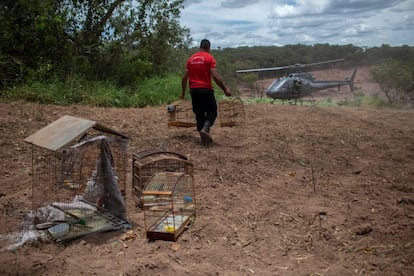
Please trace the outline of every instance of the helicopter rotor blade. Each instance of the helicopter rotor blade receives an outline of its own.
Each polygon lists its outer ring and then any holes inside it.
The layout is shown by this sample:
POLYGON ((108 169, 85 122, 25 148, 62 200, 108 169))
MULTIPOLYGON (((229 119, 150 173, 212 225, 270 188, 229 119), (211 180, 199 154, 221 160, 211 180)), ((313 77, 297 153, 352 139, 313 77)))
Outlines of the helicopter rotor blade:
POLYGON ((312 66, 325 64, 338 62, 343 61, 345 60, 343 59, 333 59, 335 60, 331 60, 319 62, 314 63, 304 64, 304 66, 312 66))
POLYGON ((251 69, 237 70, 236 73, 245 73, 254 72, 271 71, 283 70, 286 69, 291 68, 291 66, 283 66, 281 67, 277 67, 263 68, 251 69))
POLYGON ((249 69, 237 70, 236 73, 247 73, 254 72, 273 71, 289 69, 293 69, 291 68, 297 69, 306 68, 304 67, 319 65, 324 64, 337 62, 342 61, 344 61, 344 59, 334 59, 336 60, 331 60, 314 63, 304 64, 297 63, 297 64, 285 66, 277 67, 263 68, 249 69))

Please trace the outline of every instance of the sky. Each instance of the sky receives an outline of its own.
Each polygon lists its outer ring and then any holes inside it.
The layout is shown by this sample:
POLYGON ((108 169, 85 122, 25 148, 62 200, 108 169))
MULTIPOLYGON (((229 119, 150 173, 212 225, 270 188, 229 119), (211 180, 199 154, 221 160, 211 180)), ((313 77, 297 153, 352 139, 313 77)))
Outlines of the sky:
POLYGON ((213 48, 231 48, 243 46, 283 46, 289 44, 299 44, 312 45, 316 44, 345 45, 351 44, 361 47, 372 47, 384 45, 397 46, 405 45, 414 46, 414 0, 185 0, 180 20, 181 25, 190 29, 193 45, 197 47, 204 37, 210 40, 213 48))

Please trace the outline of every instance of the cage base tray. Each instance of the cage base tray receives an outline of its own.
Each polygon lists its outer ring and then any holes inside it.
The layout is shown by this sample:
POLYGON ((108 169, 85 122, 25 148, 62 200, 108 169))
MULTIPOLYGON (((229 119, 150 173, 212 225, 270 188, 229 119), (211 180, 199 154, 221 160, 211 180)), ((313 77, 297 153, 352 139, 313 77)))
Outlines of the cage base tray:
POLYGON ((172 122, 168 122, 168 126, 177 127, 195 127, 196 125, 196 123, 192 122, 175 121, 170 121, 172 122))
POLYGON ((131 226, 130 222, 126 221, 114 216, 110 212, 106 211, 99 212, 95 211, 93 214, 84 219, 84 223, 80 224, 70 224, 70 228, 68 232, 62 236, 54 239, 58 243, 65 243, 80 237, 92 234, 95 234, 108 231, 114 231, 116 230, 130 228, 131 226))
POLYGON ((156 224, 147 231, 147 236, 148 240, 157 240, 172 241, 176 241, 183 232, 185 230, 186 226, 190 224, 190 220, 191 216, 177 215, 167 215, 159 220, 156 224), (168 227, 173 227, 169 229, 168 227), (174 223, 171 222, 174 221, 174 223))

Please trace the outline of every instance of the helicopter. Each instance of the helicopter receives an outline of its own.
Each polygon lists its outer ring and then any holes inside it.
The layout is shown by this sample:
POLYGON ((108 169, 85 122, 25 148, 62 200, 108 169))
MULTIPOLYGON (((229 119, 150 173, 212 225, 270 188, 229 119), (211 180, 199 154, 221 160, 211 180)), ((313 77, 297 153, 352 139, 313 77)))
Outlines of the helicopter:
POLYGON ((341 86, 349 86, 352 92, 354 89, 354 79, 358 68, 355 68, 351 76, 346 78, 343 80, 335 80, 317 81, 316 78, 307 72, 297 72, 306 67, 342 61, 345 59, 334 59, 336 60, 331 60, 314 63, 304 64, 299 63, 292 65, 277 67, 237 70, 236 73, 247 73, 271 71, 280 71, 287 70, 296 71, 284 77, 274 80, 265 92, 267 96, 275 100, 278 99, 283 100, 296 100, 306 96, 311 96, 311 92, 335 87, 339 90, 341 86))

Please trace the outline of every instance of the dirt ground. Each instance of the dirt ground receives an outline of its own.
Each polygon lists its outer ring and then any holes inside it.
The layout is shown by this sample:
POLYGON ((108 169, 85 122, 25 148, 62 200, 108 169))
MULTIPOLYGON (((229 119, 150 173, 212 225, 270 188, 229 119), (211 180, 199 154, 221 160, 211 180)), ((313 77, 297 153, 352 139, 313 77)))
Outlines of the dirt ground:
MULTIPOLYGON (((206 148, 200 143, 198 133, 192 128, 168 128, 166 106, 137 109, 121 109, 78 106, 57 106, 18 102, 0 104, 0 213, 1 217, 0 234, 4 235, 18 231, 20 223, 31 207, 31 152, 23 139, 65 114, 95 120, 130 136, 129 151, 132 164, 132 154, 147 149, 160 147, 185 154, 194 163, 197 207, 197 218, 175 243, 163 241, 148 242, 145 237, 143 214, 134 206, 131 194, 127 189, 128 216, 134 227, 128 231, 115 231, 86 236, 73 241, 64 246, 49 242, 26 244, 13 251, 4 250, 8 241, 1 241, 0 275, 362 275, 414 275, 414 111, 385 109, 262 104, 245 105, 245 125, 222 129, 218 123, 212 129, 214 144, 206 148)), ((378 87, 371 81, 367 69, 357 74, 357 86, 365 93, 378 93, 378 87)), ((340 92, 330 91, 328 97, 352 97, 352 93, 345 89, 340 92)), ((350 72, 332 70, 330 77, 342 79, 350 72)), ((132 178, 128 176, 129 190, 132 178)))

